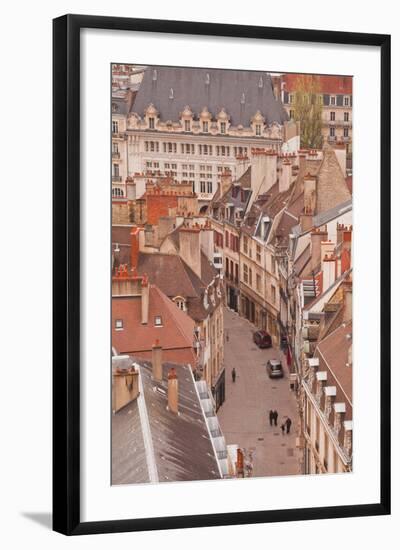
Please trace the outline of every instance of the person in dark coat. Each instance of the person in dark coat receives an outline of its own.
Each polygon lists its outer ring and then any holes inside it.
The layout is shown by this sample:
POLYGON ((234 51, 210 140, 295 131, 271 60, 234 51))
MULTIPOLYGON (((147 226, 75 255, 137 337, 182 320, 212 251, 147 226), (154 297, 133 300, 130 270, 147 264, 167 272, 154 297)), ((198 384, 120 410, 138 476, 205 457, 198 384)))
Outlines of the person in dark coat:
POLYGON ((285 424, 284 422, 281 426, 282 435, 284 435, 285 431, 285 424))
POLYGON ((277 426, 278 414, 277 410, 275 410, 273 411, 274 419, 274 425, 277 426))
POLYGON ((272 426, 275 419, 274 412, 275 411, 271 410, 269 412, 269 418, 270 426, 272 426))
POLYGON ((286 421, 286 433, 289 434, 290 432, 290 430, 292 422, 290 418, 288 417, 286 421))
POLYGON ((236 373, 235 366, 232 370, 232 374, 231 372, 232 378, 232 382, 235 383, 236 377, 236 373))

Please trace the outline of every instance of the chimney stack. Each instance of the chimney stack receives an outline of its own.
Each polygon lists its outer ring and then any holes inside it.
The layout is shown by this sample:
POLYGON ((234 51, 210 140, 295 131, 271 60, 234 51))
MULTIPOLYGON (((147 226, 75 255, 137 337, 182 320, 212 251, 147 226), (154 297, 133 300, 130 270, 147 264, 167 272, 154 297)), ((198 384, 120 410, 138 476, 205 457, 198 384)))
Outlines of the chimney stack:
POLYGON ((301 175, 302 171, 304 173, 306 165, 306 160, 307 150, 301 149, 298 152, 298 158, 299 172, 301 175))
POLYGON ((168 409, 172 412, 178 415, 178 381, 176 372, 175 368, 171 368, 168 374, 168 409))
POLYGON ((350 321, 352 318, 352 281, 344 281, 343 284, 343 298, 344 314, 343 319, 346 323, 346 321, 350 321))
POLYGON ((131 231, 130 235, 131 237, 131 258, 130 256, 131 264, 131 269, 133 269, 137 267, 138 261, 139 249, 139 245, 140 233, 141 229, 137 227, 134 227, 131 231))
POLYGON ((253 197, 266 193, 275 183, 277 179, 277 152, 273 150, 257 149, 258 148, 252 150, 251 165, 251 185, 253 193, 253 197))
POLYGON ((316 205, 316 177, 308 174, 304 178, 303 182, 304 188, 303 186, 304 198, 304 209, 308 211, 311 215, 315 215, 316 205))
POLYGON ((321 243, 327 240, 328 235, 327 231, 321 230, 317 228, 311 232, 311 270, 315 273, 321 263, 321 243))
POLYGON ((250 162, 249 158, 245 155, 241 155, 236 157, 237 164, 236 165, 236 179, 239 179, 246 171, 250 164, 250 162))
POLYGON ((146 275, 143 275, 142 279, 141 292, 141 320, 142 324, 147 324, 148 322, 149 308, 149 284, 148 279, 146 275))
POLYGON ((201 258, 200 235, 200 228, 195 226, 191 227, 181 227, 179 231, 179 254, 182 259, 194 272, 201 280, 201 258))
POLYGON ((161 382, 162 380, 162 348, 160 344, 158 338, 152 346, 152 375, 154 380, 161 382))
POLYGON ((221 175, 220 186, 221 184, 221 195, 224 195, 232 185, 232 173, 230 169, 229 168, 225 168, 221 175))
POLYGON ((313 216, 311 212, 306 208, 304 208, 304 210, 302 214, 300 214, 300 224, 302 232, 305 232, 309 230, 313 227, 313 216))
POLYGON ((325 255, 322 262, 323 280, 323 287, 322 292, 324 292, 333 285, 336 279, 336 259, 334 255, 325 255))
POLYGON ((279 180, 279 192, 283 192, 289 189, 291 183, 292 173, 292 168, 291 161, 288 159, 284 159, 282 163, 281 170, 281 174, 279 180))

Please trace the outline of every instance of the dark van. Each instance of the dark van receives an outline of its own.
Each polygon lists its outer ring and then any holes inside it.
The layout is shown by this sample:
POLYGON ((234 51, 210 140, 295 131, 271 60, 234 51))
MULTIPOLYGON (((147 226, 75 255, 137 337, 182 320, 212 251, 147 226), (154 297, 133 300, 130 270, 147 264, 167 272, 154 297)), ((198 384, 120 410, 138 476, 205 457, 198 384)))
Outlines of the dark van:
POLYGON ((256 345, 260 348, 268 348, 272 347, 272 338, 266 331, 260 330, 253 333, 253 340, 256 345))

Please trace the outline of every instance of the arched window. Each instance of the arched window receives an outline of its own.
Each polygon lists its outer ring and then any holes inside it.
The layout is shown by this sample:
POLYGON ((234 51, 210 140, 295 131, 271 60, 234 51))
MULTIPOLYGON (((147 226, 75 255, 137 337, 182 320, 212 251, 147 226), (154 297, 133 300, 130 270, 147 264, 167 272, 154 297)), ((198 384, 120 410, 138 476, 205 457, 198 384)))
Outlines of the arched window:
POLYGON ((186 301, 183 297, 179 296, 176 296, 173 300, 177 307, 183 311, 186 311, 186 301))
POLYGON ((112 196, 115 197, 123 197, 124 195, 123 190, 119 188, 113 188, 112 191, 112 196))

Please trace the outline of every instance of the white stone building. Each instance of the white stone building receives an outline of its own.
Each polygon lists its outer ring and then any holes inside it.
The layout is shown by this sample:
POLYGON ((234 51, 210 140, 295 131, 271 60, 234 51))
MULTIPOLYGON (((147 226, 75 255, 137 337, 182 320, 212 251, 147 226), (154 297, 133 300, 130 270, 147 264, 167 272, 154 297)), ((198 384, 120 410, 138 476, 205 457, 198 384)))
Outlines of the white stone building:
POLYGON ((298 150, 299 144, 298 129, 296 123, 290 122, 279 98, 275 97, 270 74, 247 71, 154 67, 148 67, 127 117, 126 137, 127 141, 127 175, 148 172, 160 173, 173 176, 178 182, 189 181, 205 206, 216 191, 220 176, 227 167, 236 178, 236 157, 250 154, 251 149, 260 147, 274 149, 278 152, 298 150))

